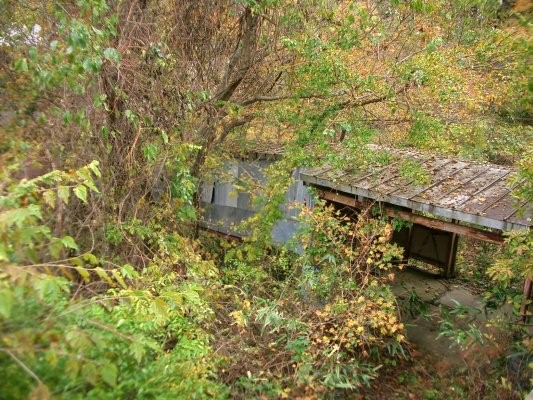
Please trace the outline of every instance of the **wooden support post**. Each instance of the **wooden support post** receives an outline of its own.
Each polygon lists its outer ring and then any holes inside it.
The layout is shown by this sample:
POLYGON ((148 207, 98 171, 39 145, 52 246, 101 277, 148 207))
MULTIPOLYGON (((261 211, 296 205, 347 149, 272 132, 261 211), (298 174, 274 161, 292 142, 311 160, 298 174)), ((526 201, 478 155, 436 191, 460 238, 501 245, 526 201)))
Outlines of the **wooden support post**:
POLYGON ((409 226, 409 231, 406 245, 404 249, 404 257, 407 264, 409 259, 410 258, 411 250, 412 235, 414 223, 409 226))
MULTIPOLYGON (((451 238, 447 264, 444 273, 444 277, 449 279, 455 277, 455 266, 459 235, 456 233, 452 233, 451 238)), ((452 219, 452 223, 456 223, 458 222, 452 219)))

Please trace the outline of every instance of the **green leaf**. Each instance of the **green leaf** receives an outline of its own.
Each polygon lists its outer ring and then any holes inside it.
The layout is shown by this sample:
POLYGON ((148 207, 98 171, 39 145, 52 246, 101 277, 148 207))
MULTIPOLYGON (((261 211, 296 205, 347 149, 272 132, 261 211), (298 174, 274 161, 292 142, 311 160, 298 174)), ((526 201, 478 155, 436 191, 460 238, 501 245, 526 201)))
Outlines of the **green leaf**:
POLYGON ((149 348, 155 351, 159 351, 160 350, 160 346, 158 342, 155 340, 151 338, 145 338, 144 344, 149 348))
POLYGON ((60 255, 63 248, 63 245, 61 241, 59 240, 54 240, 49 244, 48 249, 49 252, 52 257, 57 259, 60 255))
POLYGON ((88 167, 82 167, 84 168, 80 168, 77 172, 76 170, 76 174, 80 179, 84 180, 88 180, 88 181, 92 180, 92 177, 88 167))
POLYGON ((116 386, 116 382, 118 373, 118 369, 116 365, 112 363, 108 363, 101 367, 100 371, 101 375, 102 378, 104 382, 113 387, 116 386))
POLYGON ((86 180, 88 181, 84 181, 84 185, 86 186, 94 192, 99 193, 99 191, 97 187, 95 185, 92 180, 86 180))
POLYGON ((101 177, 101 173, 98 167, 99 165, 99 161, 95 160, 93 160, 88 166, 88 168, 92 171, 95 176, 100 177, 101 177))
POLYGON ((57 192, 58 197, 66 204, 68 204, 69 197, 70 193, 70 188, 66 186, 59 186, 57 192))
POLYGON ((81 353, 86 350, 90 348, 93 344, 86 333, 81 330, 76 326, 71 326, 64 335, 64 340, 69 344, 71 348, 81 353))
POLYGON ((127 120, 131 122, 132 124, 137 125, 137 124, 139 120, 138 116, 132 111, 128 109, 124 111, 124 114, 127 120))
POLYGON ((139 363, 141 362, 146 352, 145 346, 140 338, 136 338, 132 343, 130 346, 130 351, 135 360, 139 363))
POLYGON ((91 264, 95 265, 98 264, 98 259, 94 254, 90 253, 85 253, 82 257, 85 261, 90 263, 91 264))
POLYGON ((121 55, 119 51, 113 48, 106 48, 104 51, 104 55, 108 60, 113 62, 117 64, 119 63, 121 59, 121 55))
POLYGON ((67 370, 67 376, 72 380, 76 379, 80 371, 80 364, 79 360, 75 357, 69 357, 66 362, 65 369, 66 372, 67 370))
POLYGON ((74 258, 70 261, 71 263, 72 264, 76 266, 83 266, 85 265, 83 261, 81 260, 83 259, 78 258, 74 258))
POLYGON ((63 115, 62 120, 64 124, 68 124, 72 122, 72 117, 73 119, 72 112, 70 111, 65 111, 63 115))
POLYGON ((12 291, 8 288, 4 288, 0 290, 0 315, 7 319, 10 317, 13 304, 13 295, 12 291))
POLYGON ((78 186, 74 188, 74 193, 79 199, 85 203, 87 202, 87 190, 85 186, 83 185, 78 185, 78 186))
POLYGON ((26 207, 15 209, 10 209, 6 211, 0 213, 0 229, 4 229, 9 227, 15 225, 20 228, 28 224, 28 219, 32 220, 32 216, 38 219, 42 219, 41 211, 39 206, 35 204, 32 204, 26 207))
POLYGON ((138 274, 135 270, 133 266, 129 264, 126 264, 122 266, 121 270, 122 276, 127 277, 125 278, 133 279, 138 278, 139 275, 138 274))
POLYGON ((150 309, 154 315, 154 320, 155 318, 156 323, 163 323, 168 315, 168 307, 166 303, 161 299, 159 298, 155 298, 152 302, 150 309))
POLYGON ((9 261, 10 258, 8 252, 8 248, 4 245, 0 243, 0 261, 9 261))
POLYGON ((38 279, 33 281, 33 286, 41 300, 47 300, 51 301, 58 298, 61 292, 61 287, 58 278, 50 276, 42 276, 38 279))
POLYGON ((102 94, 98 93, 94 95, 93 99, 93 103, 96 108, 102 107, 104 104, 107 97, 106 94, 102 94))
POLYGON ((101 64, 101 60, 97 58, 87 58, 83 61, 82 65, 83 69, 87 72, 98 72, 100 68, 101 64))
POLYGON ((62 238, 61 241, 64 247, 76 250, 79 250, 79 248, 72 237, 67 235, 62 238))
POLYGON ((22 58, 15 61, 15 70, 19 72, 28 72, 28 67, 27 60, 26 58, 22 58))
POLYGON ((157 159, 159 152, 159 147, 155 144, 151 143, 146 145, 142 148, 143 155, 146 160, 151 163, 152 163, 157 159))
POLYGON ((92 363, 84 363, 81 370, 82 375, 86 381, 96 386, 97 382, 98 368, 92 363))
POLYGON ((85 264, 82 260, 81 258, 72 258, 74 259, 70 260, 70 263, 74 265, 79 265, 77 266, 83 267, 85 264))

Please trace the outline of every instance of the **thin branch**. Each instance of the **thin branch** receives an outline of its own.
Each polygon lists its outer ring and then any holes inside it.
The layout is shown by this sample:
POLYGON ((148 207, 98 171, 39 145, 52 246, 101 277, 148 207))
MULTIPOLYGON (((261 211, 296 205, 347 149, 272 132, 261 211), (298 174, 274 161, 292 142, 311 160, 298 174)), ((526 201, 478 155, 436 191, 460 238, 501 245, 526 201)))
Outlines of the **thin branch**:
POLYGON ((0 349, 0 351, 1 351, 5 353, 15 361, 23 370, 37 382, 40 384, 38 385, 43 385, 44 387, 44 384, 39 377, 14 354, 11 350, 5 349, 0 349))
POLYGON ((235 128, 246 124, 250 122, 254 119, 254 115, 248 115, 240 119, 236 119, 231 121, 225 125, 222 132, 218 138, 214 141, 214 146, 218 145, 223 142, 231 131, 235 128))
POLYGON ((310 99, 312 98, 325 99, 327 96, 320 94, 314 94, 303 96, 296 96, 293 94, 287 94, 289 95, 267 96, 259 96, 245 100, 239 103, 241 106, 245 106, 250 105, 257 102, 270 102, 291 99, 310 99))
POLYGON ((411 83, 409 82, 404 85, 393 92, 382 95, 383 96, 373 97, 367 96, 355 99, 356 100, 350 100, 339 104, 340 108, 355 107, 360 107, 372 104, 381 102, 389 99, 396 95, 406 91, 409 87, 411 83))
MULTIPOLYGON (((273 96, 259 96, 245 100, 238 104, 242 106, 247 106, 257 102, 270 102, 291 99, 325 99, 340 96, 347 93, 339 92, 340 93, 327 95, 321 94, 313 94, 302 96, 296 96, 292 94, 273 96)), ((408 83, 393 92, 377 97, 372 97, 366 96, 353 100, 346 101, 339 104, 340 108, 351 107, 359 107, 383 101, 407 90, 411 83, 408 83)))

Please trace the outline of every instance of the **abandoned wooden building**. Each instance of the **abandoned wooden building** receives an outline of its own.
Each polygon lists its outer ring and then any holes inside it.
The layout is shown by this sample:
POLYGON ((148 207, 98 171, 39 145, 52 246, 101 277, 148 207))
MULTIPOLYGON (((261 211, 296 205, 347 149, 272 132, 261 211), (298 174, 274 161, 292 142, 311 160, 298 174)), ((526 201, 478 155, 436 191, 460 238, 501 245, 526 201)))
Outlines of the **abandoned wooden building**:
POLYGON ((503 232, 519 229, 528 229, 532 224, 531 218, 532 214, 531 204, 526 202, 519 204, 512 191, 522 182, 514 182, 514 169, 493 164, 481 163, 436 156, 431 156, 409 150, 373 148, 383 150, 391 154, 391 162, 378 168, 362 169, 349 172, 331 168, 327 165, 302 171, 300 178, 306 185, 315 187, 319 196, 329 201, 358 209, 377 203, 386 215, 412 222, 411 226, 396 232, 393 240, 406 249, 406 256, 421 260, 443 268, 443 276, 453 277, 458 238, 458 234, 496 243, 502 243, 504 239, 503 232), (401 165, 406 160, 414 161, 426 175, 423 183, 402 177, 401 165))
MULTIPOLYGON (((455 273, 455 261, 459 236, 466 236, 496 243, 503 243, 505 231, 531 228, 532 208, 529 202, 518 203, 512 192, 522 182, 516 181, 514 168, 426 154, 405 149, 391 149, 369 144, 369 151, 385 151, 389 156, 389 163, 346 171, 326 165, 314 168, 299 168, 292 173, 295 181, 286 194, 284 217, 275 227, 272 234, 274 241, 282 243, 290 239, 298 230, 298 223, 294 220, 298 211, 286 205, 296 203, 313 205, 313 197, 307 189, 312 187, 317 196, 329 202, 359 210, 372 206, 378 206, 384 215, 410 222, 394 234, 393 241, 405 248, 405 260, 410 258, 417 259, 439 267, 444 277, 453 277, 455 273), (402 166, 407 161, 416 164, 425 175, 425 180, 408 179, 402 172, 402 166)), ((238 224, 251 216, 257 211, 250 201, 250 194, 241 190, 236 182, 245 176, 262 182, 266 179, 261 171, 281 156, 282 148, 263 147, 251 152, 250 156, 226 165, 226 174, 233 178, 204 183, 201 203, 205 211, 201 223, 204 227, 226 234, 242 237, 245 233, 238 230, 238 224)))

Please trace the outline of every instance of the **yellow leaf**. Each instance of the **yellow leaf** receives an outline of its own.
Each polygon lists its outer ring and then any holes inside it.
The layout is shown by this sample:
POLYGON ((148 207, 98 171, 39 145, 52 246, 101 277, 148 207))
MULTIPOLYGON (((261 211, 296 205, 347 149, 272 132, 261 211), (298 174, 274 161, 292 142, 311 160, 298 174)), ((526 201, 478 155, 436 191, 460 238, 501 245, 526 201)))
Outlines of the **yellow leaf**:
POLYGON ((54 209, 56 200, 55 192, 51 190, 46 190, 43 194, 43 199, 46 204, 51 208, 54 209))
POLYGON ((105 280, 108 284, 113 285, 114 283, 112 279, 109 276, 106 271, 105 271, 100 267, 96 267, 94 270, 101 279, 105 280))
POLYGON ((230 313, 230 314, 233 318, 235 321, 235 325, 236 325, 241 328, 245 327, 246 325, 246 321, 243 313, 242 310, 237 310, 230 313))
POLYGON ((112 274, 114 279, 125 289, 129 288, 128 287, 121 275, 118 271, 114 270, 113 269, 112 274))
POLYGON ((84 280, 86 282, 90 282, 90 275, 87 269, 81 266, 79 266, 75 267, 76 270, 79 274, 84 280))

